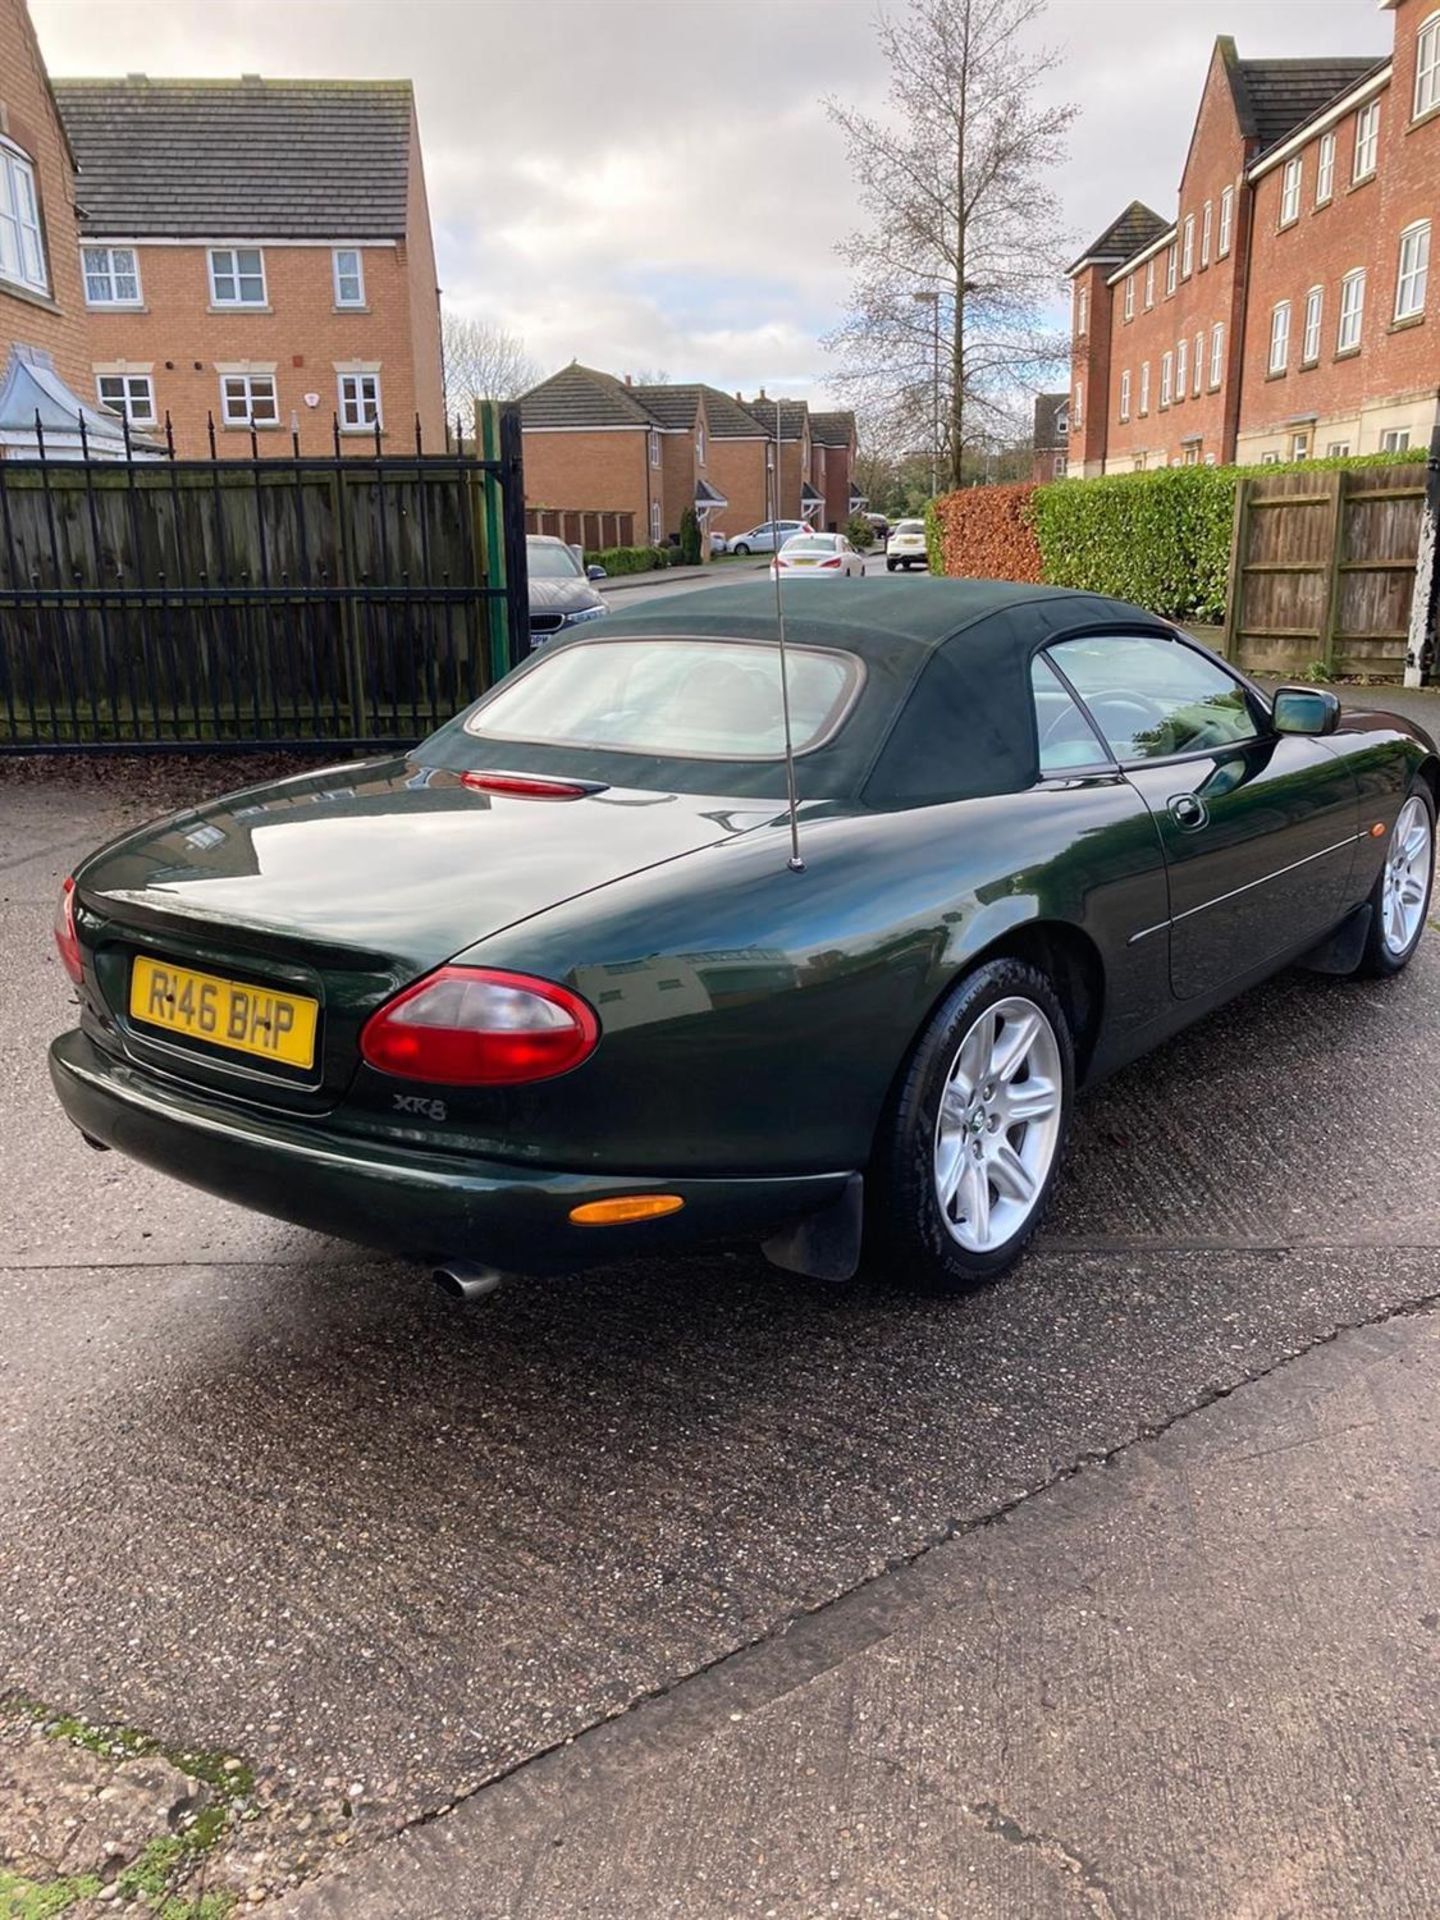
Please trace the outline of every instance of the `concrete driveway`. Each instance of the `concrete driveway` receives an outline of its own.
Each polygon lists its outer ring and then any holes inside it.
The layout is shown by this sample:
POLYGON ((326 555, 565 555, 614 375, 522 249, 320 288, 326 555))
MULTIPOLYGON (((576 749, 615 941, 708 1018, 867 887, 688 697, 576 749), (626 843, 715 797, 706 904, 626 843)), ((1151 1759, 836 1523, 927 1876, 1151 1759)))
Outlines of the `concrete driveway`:
POLYGON ((1335 1914, 1433 1913, 1440 1709, 1434 1660, 1440 1572, 1429 1402, 1440 1371, 1433 1308, 1440 1246, 1440 940, 1396 983, 1355 985, 1289 974, 1120 1076, 1081 1107, 1069 1171, 1042 1242, 1013 1278, 962 1305, 919 1301, 876 1281, 836 1291, 786 1278, 746 1251, 511 1287, 477 1312, 451 1307, 413 1271, 226 1207, 80 1143, 49 1097, 43 1043, 67 1018, 68 989, 48 938, 54 891, 74 858, 133 819, 247 776, 211 765, 0 769, 0 1065, 6 1093, 0 1151, 0 1683, 27 1700, 242 1759, 260 1772, 265 1815, 224 1872, 257 1902, 289 1884, 295 1913, 508 1915, 1335 1914), (1313 1447, 1311 1477, 1232 1470, 1235 1453, 1313 1447))

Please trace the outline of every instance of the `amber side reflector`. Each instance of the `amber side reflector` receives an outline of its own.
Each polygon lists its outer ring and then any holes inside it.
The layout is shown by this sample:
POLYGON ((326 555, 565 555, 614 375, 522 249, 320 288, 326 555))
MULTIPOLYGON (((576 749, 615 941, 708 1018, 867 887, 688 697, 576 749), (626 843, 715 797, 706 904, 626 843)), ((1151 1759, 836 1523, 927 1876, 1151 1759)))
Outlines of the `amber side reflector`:
POLYGON ((585 1226, 631 1223, 672 1214, 682 1209, 685 1203, 680 1196, 668 1194, 626 1196, 590 1202, 571 1209, 569 1217, 573 1223, 585 1226))
POLYGON ((1383 837, 1386 831, 1385 824, 1381 822, 1373 825, 1370 831, 1370 837, 1375 838, 1383 837))

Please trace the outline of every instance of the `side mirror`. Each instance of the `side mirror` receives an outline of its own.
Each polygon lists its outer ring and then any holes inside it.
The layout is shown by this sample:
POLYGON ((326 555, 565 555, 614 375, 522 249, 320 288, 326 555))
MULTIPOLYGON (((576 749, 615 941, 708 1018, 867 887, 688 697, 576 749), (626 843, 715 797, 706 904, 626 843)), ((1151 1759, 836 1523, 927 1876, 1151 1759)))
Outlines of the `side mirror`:
POLYGON ((591 563, 586 569, 586 576, 588 580, 593 581, 608 578, 607 570, 602 566, 591 563))
POLYGON ((1337 695, 1328 689, 1292 687, 1280 688, 1274 697, 1272 709, 1272 723, 1276 732, 1282 734, 1321 736, 1333 733, 1339 724, 1341 709, 1337 695))

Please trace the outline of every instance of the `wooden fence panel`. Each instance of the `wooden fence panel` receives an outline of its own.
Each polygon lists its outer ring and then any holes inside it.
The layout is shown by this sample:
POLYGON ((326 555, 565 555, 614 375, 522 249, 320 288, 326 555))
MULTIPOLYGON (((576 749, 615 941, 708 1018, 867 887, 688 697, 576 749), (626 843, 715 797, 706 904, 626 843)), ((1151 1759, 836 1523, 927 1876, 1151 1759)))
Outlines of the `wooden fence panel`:
POLYGON ((1238 485, 1225 640, 1226 653, 1246 671, 1292 677, 1319 665, 1337 675, 1396 679, 1402 674, 1423 503, 1423 469, 1409 465, 1367 469, 1330 469, 1245 476, 1238 485))

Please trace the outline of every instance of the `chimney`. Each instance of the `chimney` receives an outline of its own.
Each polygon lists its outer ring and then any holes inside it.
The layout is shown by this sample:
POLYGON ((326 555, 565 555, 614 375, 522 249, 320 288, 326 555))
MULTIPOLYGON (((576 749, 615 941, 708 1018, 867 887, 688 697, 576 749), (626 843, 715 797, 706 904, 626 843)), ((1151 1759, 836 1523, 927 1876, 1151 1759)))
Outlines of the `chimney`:
POLYGON ((738 390, 734 393, 734 398, 737 403, 743 403, 742 393, 738 390))
POLYGON ((628 372, 623 375, 623 382, 626 387, 631 387, 633 384, 632 375, 628 372))

